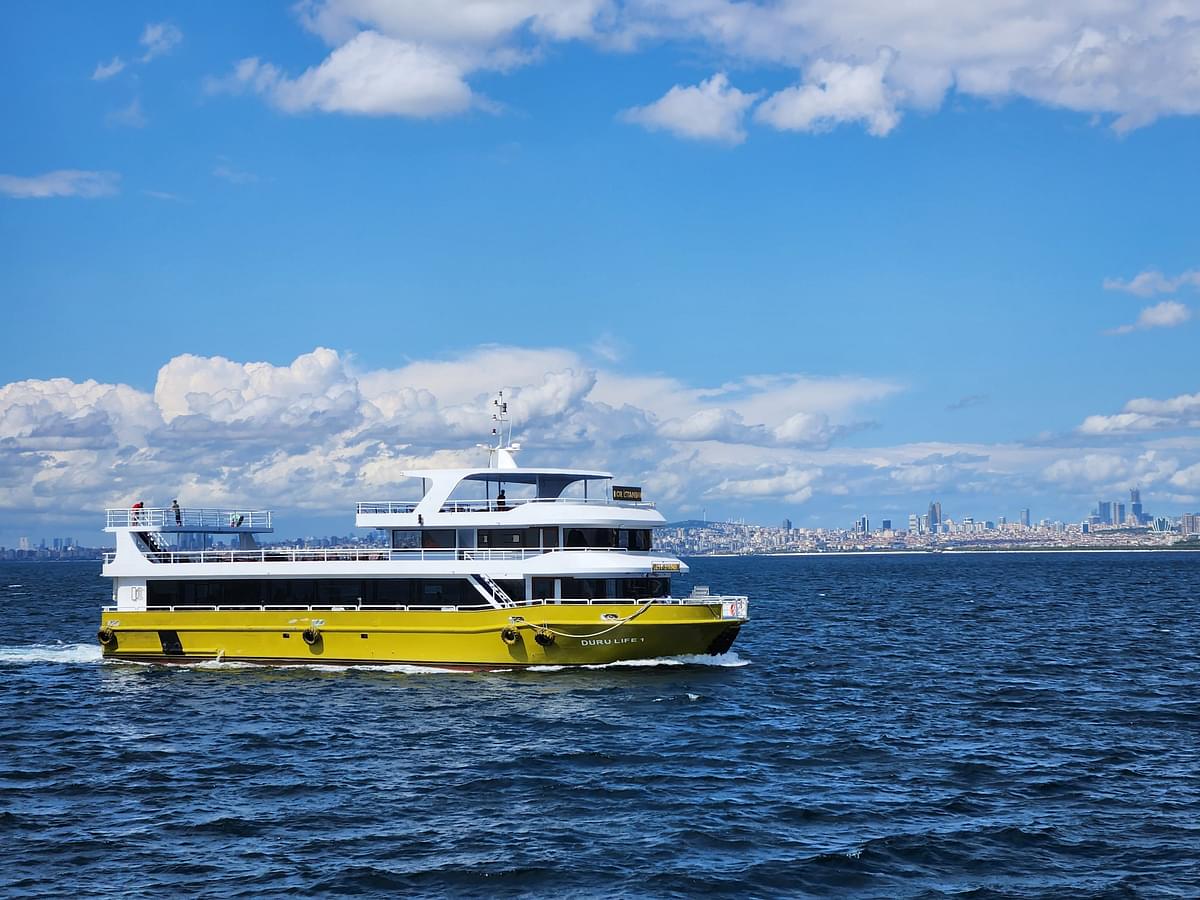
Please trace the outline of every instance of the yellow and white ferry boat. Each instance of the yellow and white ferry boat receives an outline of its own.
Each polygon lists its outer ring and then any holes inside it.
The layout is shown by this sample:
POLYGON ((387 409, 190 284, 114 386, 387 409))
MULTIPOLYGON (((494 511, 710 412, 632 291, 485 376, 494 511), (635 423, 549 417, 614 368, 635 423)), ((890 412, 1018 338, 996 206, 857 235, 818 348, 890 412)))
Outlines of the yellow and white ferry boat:
POLYGON ((103 609, 98 636, 105 658, 169 664, 220 660, 256 663, 404 664, 471 669, 593 664, 728 651, 747 617, 747 597, 711 595, 702 587, 685 597, 672 596, 671 577, 688 569, 678 558, 652 549, 652 528, 665 520, 637 488, 614 486, 610 472, 518 467, 514 455, 520 446, 504 442, 505 406, 499 399, 488 468, 421 470, 405 473, 421 487, 416 500, 358 503, 356 525, 386 531, 389 546, 369 549, 283 549, 259 546, 256 536, 273 532, 273 514, 265 510, 177 507, 108 509, 105 530, 115 535, 116 550, 105 557, 103 575, 112 579, 113 604, 103 609), (211 548, 221 536, 237 548, 211 548))

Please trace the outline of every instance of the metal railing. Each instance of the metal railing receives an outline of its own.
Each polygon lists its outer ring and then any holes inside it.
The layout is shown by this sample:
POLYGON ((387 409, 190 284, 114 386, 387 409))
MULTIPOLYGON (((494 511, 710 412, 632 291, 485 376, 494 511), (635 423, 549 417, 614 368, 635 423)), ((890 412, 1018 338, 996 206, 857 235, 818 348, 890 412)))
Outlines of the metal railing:
POLYGON ((272 512, 267 510, 229 509, 182 507, 177 511, 173 507, 155 508, 106 508, 106 527, 152 528, 170 530, 220 532, 233 531, 259 531, 272 529, 272 512))
POLYGON ((500 500, 495 499, 485 500, 459 500, 445 501, 439 512, 488 512, 507 511, 525 504, 535 504, 558 503, 576 505, 594 505, 639 508, 654 508, 654 503, 647 501, 623 501, 604 498, 519 498, 500 500))
MULTIPOLYGON (((289 606, 243 605, 147 606, 146 611, 167 611, 174 612, 197 611, 260 611, 265 612, 286 610, 321 611, 479 611, 497 609, 489 604, 479 604, 452 606, 440 605, 418 605, 333 604, 311 605, 298 604, 289 606)), ((527 608, 541 606, 641 605, 650 602, 655 605, 682 606, 708 606, 724 602, 749 600, 746 595, 713 595, 704 597, 673 597, 632 599, 628 598, 550 598, 513 601, 509 608, 527 608)), ((122 611, 117 606, 105 606, 103 612, 122 611)))
MULTIPOLYGON (((263 563, 421 561, 431 560, 450 561, 519 561, 554 552, 627 553, 639 556, 656 555, 653 551, 641 551, 613 548, 548 547, 523 549, 431 548, 264 548, 248 550, 219 549, 195 550, 142 551, 145 557, 155 563, 224 563, 257 562, 263 563)), ((116 551, 106 551, 102 558, 106 565, 116 559, 116 551)))
MULTIPOLYGON (((631 501, 613 500, 606 498, 527 498, 471 500, 446 500, 438 511, 446 513, 487 512, 505 512, 526 504, 547 504, 594 505, 653 509, 656 505, 650 501, 631 501)), ((418 505, 416 501, 367 501, 357 503, 357 514, 378 514, 413 513, 418 505)))
POLYGON ((419 501, 369 501, 357 503, 356 514, 385 514, 408 513, 415 511, 419 501))

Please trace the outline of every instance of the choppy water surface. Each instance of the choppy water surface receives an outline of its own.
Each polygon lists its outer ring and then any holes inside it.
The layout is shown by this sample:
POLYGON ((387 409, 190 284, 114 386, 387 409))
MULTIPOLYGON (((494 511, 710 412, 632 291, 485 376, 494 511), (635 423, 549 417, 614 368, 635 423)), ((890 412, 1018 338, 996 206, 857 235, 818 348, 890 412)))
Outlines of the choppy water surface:
POLYGON ((213 666, 166 668, 100 662, 93 636, 108 589, 89 564, 0 564, 5 630, 0 640, 0 853, 5 895, 244 896, 328 895, 785 896, 843 891, 861 895, 1198 896, 1200 886, 1200 553, 694 560, 693 578, 720 591, 750 593, 752 619, 732 653, 708 664, 480 674, 213 666))

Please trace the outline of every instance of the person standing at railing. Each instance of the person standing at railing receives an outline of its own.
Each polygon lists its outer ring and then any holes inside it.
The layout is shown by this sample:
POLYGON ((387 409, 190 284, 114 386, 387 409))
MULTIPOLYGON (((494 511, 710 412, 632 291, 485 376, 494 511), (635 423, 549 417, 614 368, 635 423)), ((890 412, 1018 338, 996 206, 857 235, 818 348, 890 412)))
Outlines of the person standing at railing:
POLYGON ((501 511, 507 510, 505 489, 501 488, 498 493, 497 498, 497 509, 501 511))
POLYGON ((139 500, 132 504, 130 518, 132 525, 140 525, 142 515, 141 511, 144 507, 144 501, 139 500))
POLYGON ((171 507, 174 514, 175 521, 177 526, 181 526, 182 523, 181 510, 177 499, 173 499, 171 507))

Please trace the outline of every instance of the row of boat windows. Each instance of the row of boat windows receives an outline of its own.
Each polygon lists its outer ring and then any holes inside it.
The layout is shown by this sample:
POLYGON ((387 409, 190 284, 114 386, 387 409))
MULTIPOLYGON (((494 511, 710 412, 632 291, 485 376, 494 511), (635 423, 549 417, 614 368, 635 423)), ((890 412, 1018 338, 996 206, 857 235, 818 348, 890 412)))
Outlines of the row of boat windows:
MULTIPOLYGON (((147 601, 150 606, 264 606, 283 608, 315 606, 475 606, 487 602, 466 578, 409 579, 253 579, 217 580, 151 580, 147 582, 147 601)), ((532 578, 532 598, 537 599, 560 598, 575 599, 645 599, 668 596, 670 592, 670 578, 555 579, 532 578)), ((497 583, 512 600, 527 600, 526 580, 497 578, 497 583)))
POLYGON ((651 549, 651 529, 628 529, 568 527, 560 528, 555 526, 506 529, 393 529, 392 534, 392 547, 396 549, 517 549, 596 548, 647 551, 651 549))

